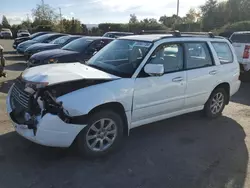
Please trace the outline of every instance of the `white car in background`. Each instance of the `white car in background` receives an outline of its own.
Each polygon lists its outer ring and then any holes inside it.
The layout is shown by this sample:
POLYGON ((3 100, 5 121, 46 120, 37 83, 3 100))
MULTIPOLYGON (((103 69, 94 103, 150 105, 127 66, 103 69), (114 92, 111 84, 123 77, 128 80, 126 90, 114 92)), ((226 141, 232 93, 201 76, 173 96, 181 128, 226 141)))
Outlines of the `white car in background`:
POLYGON ((242 73, 250 70, 250 31, 241 31, 239 32, 235 32, 231 35, 230 39, 235 50, 238 61, 240 63, 241 71, 242 73))
POLYGON ((22 75, 18 78, 9 91, 7 98, 7 111, 18 134, 36 143, 48 146, 59 147, 69 147, 75 140, 78 144, 79 150, 88 156, 95 157, 103 156, 118 147, 124 135, 128 134, 131 129, 147 124, 183 114, 202 110, 207 117, 215 118, 221 115, 224 108, 229 102, 231 96, 237 92, 240 86, 238 61, 230 42, 224 38, 216 37, 211 34, 205 36, 186 34, 182 34, 178 32, 163 35, 138 35, 122 37, 113 41, 93 56, 86 64, 74 63, 63 63, 39 66, 25 70, 22 75))
POLYGON ((30 34, 28 30, 25 30, 21 29, 23 30, 18 30, 17 34, 17 38, 21 37, 25 37, 30 36, 30 34))
POLYGON ((2 28, 1 32, 0 33, 0 38, 6 39, 10 39, 14 36, 13 35, 10 29, 2 28))

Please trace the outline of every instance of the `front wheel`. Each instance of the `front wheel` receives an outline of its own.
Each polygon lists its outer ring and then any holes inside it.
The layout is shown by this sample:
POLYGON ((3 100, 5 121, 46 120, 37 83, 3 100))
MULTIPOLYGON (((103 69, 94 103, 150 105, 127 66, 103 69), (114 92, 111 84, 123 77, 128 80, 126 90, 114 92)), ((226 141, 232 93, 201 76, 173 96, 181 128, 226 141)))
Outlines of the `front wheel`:
POLYGON ((122 119, 120 115, 112 111, 99 111, 90 116, 87 127, 85 127, 83 131, 78 135, 77 139, 78 147, 80 152, 87 157, 100 157, 105 155, 117 148, 122 140, 123 136, 123 123, 122 119))
POLYGON ((214 90, 210 97, 206 103, 204 109, 205 115, 210 118, 215 118, 221 115, 223 110, 224 110, 226 104, 226 100, 228 96, 223 88, 219 88, 215 90, 214 90))

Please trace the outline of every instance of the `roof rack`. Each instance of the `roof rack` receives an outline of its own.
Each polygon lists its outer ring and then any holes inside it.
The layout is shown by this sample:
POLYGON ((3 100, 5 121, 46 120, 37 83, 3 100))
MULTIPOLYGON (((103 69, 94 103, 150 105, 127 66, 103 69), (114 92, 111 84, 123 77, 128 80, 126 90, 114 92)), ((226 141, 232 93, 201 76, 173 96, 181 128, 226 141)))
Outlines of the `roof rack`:
POLYGON ((180 37, 183 35, 181 34, 192 35, 202 35, 207 36, 211 38, 215 38, 214 34, 211 32, 181 32, 177 30, 173 31, 159 30, 147 30, 149 31, 142 30, 141 34, 171 34, 176 37, 180 37))
POLYGON ((145 30, 147 31, 143 30, 142 30, 140 34, 143 34, 141 35, 146 34, 172 34, 172 35, 177 37, 178 35, 178 37, 181 36, 179 31, 178 30, 174 31, 159 30, 145 30))
POLYGON ((213 33, 211 32, 181 32, 181 34, 195 35, 203 35, 208 36, 212 38, 214 38, 215 37, 213 33))

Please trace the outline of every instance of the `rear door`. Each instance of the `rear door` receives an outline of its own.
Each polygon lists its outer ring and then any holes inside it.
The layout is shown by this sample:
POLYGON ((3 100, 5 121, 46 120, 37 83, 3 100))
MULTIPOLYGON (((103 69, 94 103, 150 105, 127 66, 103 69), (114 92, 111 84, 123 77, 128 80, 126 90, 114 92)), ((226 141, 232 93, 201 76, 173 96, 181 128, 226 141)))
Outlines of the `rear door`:
POLYGON ((243 56, 246 46, 250 46, 250 33, 234 33, 230 38, 230 39, 232 42, 232 44, 235 50, 237 57, 239 63, 250 63, 250 58, 244 58, 243 60, 243 56))
POLYGON ((212 53, 209 46, 207 42, 185 42, 185 48, 186 60, 185 67, 187 71, 187 85, 185 105, 186 109, 194 108, 203 106, 206 102, 217 82, 218 74, 218 69, 213 58, 212 53))

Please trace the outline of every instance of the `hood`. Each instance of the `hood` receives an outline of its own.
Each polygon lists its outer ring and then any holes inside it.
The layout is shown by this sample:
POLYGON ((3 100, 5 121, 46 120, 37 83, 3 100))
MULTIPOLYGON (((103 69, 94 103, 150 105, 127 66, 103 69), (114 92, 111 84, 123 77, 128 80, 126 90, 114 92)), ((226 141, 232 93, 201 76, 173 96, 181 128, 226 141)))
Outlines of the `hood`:
POLYGON ((120 77, 118 77, 113 75, 94 68, 88 66, 80 63, 71 63, 65 64, 61 63, 63 64, 56 64, 44 65, 27 69, 23 72, 22 77, 24 80, 34 82, 39 82, 48 83, 48 85, 52 85, 54 84, 72 81, 76 80, 87 79, 116 79, 120 77))
POLYGON ((33 44, 37 43, 37 42, 33 40, 29 40, 24 42, 23 42, 18 45, 18 48, 27 48, 33 44))
POLYGON ((52 49, 54 50, 50 50, 37 53, 32 56, 32 59, 41 60, 45 60, 51 58, 59 58, 69 56, 74 56, 80 53, 78 52, 65 50, 59 49, 52 49))
POLYGON ((52 49, 59 47, 59 45, 55 44, 41 43, 36 43, 34 44, 33 44, 26 49, 28 51, 35 51, 39 50, 52 49))
POLYGON ((19 37, 15 39, 15 41, 28 40, 30 38, 28 37, 19 37))

